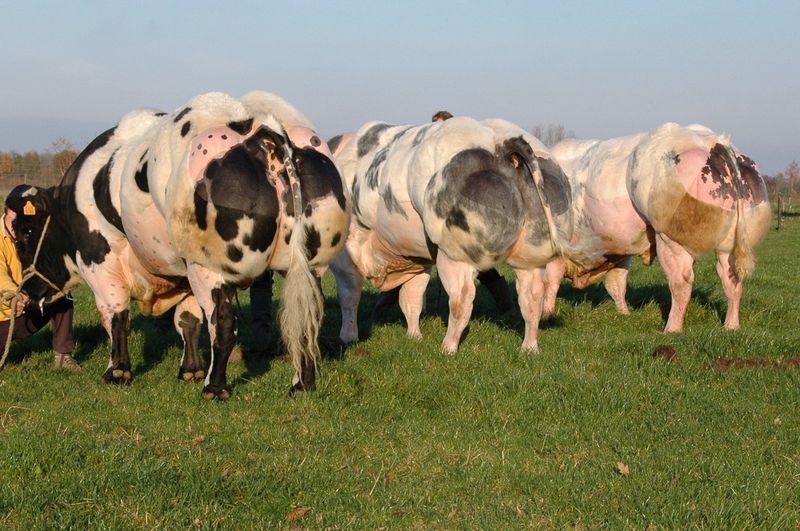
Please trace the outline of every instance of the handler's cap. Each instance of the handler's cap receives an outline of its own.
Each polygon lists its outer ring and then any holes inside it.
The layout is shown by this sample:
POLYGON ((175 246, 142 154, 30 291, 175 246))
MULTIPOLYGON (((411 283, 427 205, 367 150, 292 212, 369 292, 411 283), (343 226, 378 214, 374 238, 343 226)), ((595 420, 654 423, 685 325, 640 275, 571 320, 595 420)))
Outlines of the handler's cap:
POLYGON ((38 190, 36 187, 26 184, 21 184, 13 188, 6 197, 5 202, 5 206, 20 215, 25 215, 27 216, 36 215, 36 208, 30 199, 37 194, 38 190))

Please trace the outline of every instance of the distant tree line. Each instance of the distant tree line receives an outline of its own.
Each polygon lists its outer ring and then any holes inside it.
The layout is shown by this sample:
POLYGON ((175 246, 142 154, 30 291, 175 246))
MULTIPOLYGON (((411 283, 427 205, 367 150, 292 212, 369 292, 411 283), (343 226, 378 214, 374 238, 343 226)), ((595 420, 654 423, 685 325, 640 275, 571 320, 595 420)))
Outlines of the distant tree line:
POLYGON ((44 187, 48 187, 59 183, 67 169, 77 157, 77 153, 73 145, 64 138, 59 138, 51 144, 50 148, 43 152, 31 151, 23 153, 0 151, 0 191, 3 196, 17 184, 29 184, 44 187))

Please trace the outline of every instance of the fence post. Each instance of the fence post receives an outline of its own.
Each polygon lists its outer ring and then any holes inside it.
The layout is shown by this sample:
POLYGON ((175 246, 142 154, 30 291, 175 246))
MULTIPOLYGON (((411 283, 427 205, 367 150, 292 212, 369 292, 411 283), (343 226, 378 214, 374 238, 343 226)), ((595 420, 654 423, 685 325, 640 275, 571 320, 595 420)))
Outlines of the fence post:
POLYGON ((783 198, 782 194, 778 194, 777 221, 777 225, 776 230, 780 231, 782 224, 783 202, 783 198))

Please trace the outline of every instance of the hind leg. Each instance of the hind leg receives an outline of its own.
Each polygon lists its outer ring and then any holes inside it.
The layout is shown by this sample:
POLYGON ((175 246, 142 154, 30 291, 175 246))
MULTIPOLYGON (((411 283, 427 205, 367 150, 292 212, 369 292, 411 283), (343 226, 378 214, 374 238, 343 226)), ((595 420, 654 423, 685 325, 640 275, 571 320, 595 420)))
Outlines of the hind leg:
POLYGON ((521 313, 525 322, 525 334, 521 348, 522 351, 538 352, 538 328, 542 314, 544 294, 545 289, 544 284, 545 268, 536 268, 534 269, 515 269, 519 305, 521 313))
POLYGON ((631 313, 626 302, 626 298, 627 278, 631 263, 631 259, 629 256, 625 261, 619 264, 608 272, 604 280, 604 284, 607 291, 614 301, 617 309, 620 314, 627 315, 631 313))
POLYGON ((717 252, 716 269, 722 283, 727 300, 727 312, 724 327, 729 330, 735 330, 739 329, 739 313, 740 303, 743 291, 743 283, 738 277, 735 272, 735 258, 729 253, 717 252))
POLYGON ((477 269, 463 262, 457 262, 449 258, 444 252, 440 251, 437 256, 437 267, 440 279, 449 297, 449 316, 447 332, 442 343, 442 350, 446 353, 451 354, 456 352, 462 335, 471 315, 476 290, 474 281, 477 276, 477 269))
POLYGON ((335 277, 336 283, 337 296, 340 302, 342 324, 339 337, 341 342, 345 344, 356 342, 359 336, 358 331, 357 318, 358 308, 365 278, 359 271, 345 248, 330 262, 330 268, 335 277))
POLYGON ((174 324, 176 329, 180 334, 183 340, 184 346, 178 375, 178 379, 186 381, 203 380, 205 375, 199 355, 199 339, 203 322, 203 313, 194 295, 189 295, 176 305, 174 316, 174 324))
POLYGON ((407 322, 407 333, 409 337, 416 339, 421 339, 422 335, 419 326, 419 322, 424 300, 424 294, 430 278, 430 270, 427 270, 422 273, 414 276, 401 286, 399 294, 399 304, 407 322))
POLYGON ((682 332, 686 312, 691 295, 691 291, 694 278, 693 267, 694 258, 681 245, 658 232, 656 239, 657 255, 667 278, 671 295, 671 305, 668 320, 664 332, 682 332))
POLYGON ((544 297, 542 317, 546 318, 550 317, 555 313, 556 299, 560 284, 564 276, 566 266, 564 259, 559 257, 551 261, 546 265, 543 279, 544 285, 544 297))

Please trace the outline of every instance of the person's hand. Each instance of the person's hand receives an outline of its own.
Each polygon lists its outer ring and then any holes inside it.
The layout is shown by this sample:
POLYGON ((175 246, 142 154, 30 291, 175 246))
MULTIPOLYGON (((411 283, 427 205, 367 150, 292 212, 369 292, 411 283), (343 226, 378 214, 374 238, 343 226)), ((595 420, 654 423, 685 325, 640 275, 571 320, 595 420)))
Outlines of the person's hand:
POLYGON ((24 293, 20 293, 15 299, 15 306, 14 310, 16 318, 22 315, 29 301, 29 297, 24 293))

